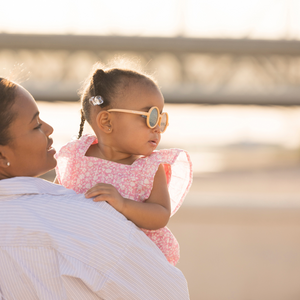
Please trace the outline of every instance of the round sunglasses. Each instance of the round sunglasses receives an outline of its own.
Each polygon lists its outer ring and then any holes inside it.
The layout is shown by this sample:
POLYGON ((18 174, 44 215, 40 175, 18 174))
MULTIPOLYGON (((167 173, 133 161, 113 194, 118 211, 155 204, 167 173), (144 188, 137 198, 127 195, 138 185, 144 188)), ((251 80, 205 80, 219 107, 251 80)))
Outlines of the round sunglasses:
POLYGON ((122 109, 110 109, 106 111, 113 112, 120 112, 136 114, 140 115, 146 119, 147 126, 152 129, 158 125, 159 125, 160 131, 161 133, 165 132, 166 129, 169 124, 168 123, 168 114, 165 112, 161 114, 160 113, 158 107, 154 106, 150 108, 148 112, 130 110, 122 109))

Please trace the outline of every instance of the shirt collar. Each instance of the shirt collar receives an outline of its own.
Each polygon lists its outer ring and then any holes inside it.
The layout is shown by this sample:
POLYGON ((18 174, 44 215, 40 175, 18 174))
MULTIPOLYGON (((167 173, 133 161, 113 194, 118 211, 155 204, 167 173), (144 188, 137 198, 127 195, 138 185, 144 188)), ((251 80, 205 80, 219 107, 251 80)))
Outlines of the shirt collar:
POLYGON ((31 194, 42 194, 63 195, 73 193, 77 194, 72 190, 66 188, 60 185, 56 184, 50 182, 40 178, 28 177, 16 177, 12 178, 0 180, 0 196, 16 195, 31 194))

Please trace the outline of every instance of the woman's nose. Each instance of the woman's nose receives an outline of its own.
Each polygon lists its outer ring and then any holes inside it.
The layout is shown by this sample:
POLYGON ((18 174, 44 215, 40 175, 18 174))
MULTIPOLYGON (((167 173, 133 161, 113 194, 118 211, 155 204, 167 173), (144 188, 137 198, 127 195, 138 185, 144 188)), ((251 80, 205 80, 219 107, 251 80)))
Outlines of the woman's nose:
POLYGON ((45 130, 44 131, 47 136, 50 136, 53 132, 54 131, 53 127, 48 124, 49 123, 44 122, 44 126, 45 130))

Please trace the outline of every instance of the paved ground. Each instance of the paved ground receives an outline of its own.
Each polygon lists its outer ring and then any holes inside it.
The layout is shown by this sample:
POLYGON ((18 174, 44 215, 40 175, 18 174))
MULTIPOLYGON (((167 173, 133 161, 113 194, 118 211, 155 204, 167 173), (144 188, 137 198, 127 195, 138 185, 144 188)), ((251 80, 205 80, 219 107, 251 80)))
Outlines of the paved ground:
POLYGON ((177 267, 181 269, 188 281, 191 299, 198 300, 300 300, 300 209, 249 208, 227 207, 219 207, 182 207, 170 221, 168 226, 179 241, 181 252, 181 257, 177 267))
POLYGON ((249 207, 300 207, 300 165, 293 168, 277 169, 268 170, 223 172, 206 175, 201 175, 195 176, 186 204, 204 206, 226 206, 249 207))

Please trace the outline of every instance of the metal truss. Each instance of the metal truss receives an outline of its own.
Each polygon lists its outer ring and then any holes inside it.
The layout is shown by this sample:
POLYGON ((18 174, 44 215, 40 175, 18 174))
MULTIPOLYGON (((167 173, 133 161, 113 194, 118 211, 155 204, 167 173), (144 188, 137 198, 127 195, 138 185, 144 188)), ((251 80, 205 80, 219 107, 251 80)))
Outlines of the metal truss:
POLYGON ((24 86, 28 88, 37 99, 44 100, 78 100, 77 92, 81 83, 90 72, 94 63, 99 61, 106 65, 127 66, 141 69, 155 77, 165 96, 166 102, 173 103, 241 104, 282 105, 300 105, 300 41, 284 40, 219 39, 171 38, 110 36, 34 35, 0 34, 0 75, 8 77, 13 69, 13 76, 17 76, 24 86), (116 56, 120 58, 115 61, 116 56))

